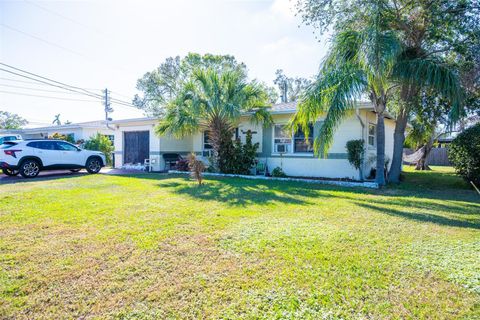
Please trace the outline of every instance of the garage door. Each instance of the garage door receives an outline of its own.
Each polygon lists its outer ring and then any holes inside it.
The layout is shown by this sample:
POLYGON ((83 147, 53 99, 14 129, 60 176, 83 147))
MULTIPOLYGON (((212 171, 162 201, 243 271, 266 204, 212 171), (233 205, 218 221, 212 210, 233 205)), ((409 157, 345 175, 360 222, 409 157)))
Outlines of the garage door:
POLYGON ((143 164, 145 159, 149 159, 149 131, 136 131, 134 132, 124 132, 124 164, 135 164, 139 163, 143 164))

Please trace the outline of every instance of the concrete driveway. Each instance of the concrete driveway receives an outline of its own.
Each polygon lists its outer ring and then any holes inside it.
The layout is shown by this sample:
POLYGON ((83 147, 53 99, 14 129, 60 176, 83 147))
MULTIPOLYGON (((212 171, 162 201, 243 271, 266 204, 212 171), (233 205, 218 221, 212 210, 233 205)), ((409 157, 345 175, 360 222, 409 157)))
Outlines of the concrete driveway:
MULTIPOLYGON (((68 170, 53 170, 51 171, 41 171, 37 177, 32 179, 25 179, 20 175, 11 177, 7 176, 0 172, 0 184, 30 181, 34 181, 37 179, 53 179, 79 176, 88 175, 87 170, 82 170, 78 172, 71 172, 68 170)), ((147 174, 147 172, 135 170, 126 170, 106 168, 101 168, 100 174, 120 175, 133 174, 147 174)))

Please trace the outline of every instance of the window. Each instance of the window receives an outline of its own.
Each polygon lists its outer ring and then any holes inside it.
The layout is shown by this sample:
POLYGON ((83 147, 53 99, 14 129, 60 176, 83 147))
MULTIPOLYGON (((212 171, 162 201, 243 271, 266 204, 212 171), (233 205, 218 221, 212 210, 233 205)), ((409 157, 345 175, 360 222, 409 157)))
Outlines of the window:
POLYGON ((287 129, 287 125, 275 125, 274 128, 274 152, 277 153, 290 153, 291 151, 292 139, 292 134, 291 130, 287 129))
POLYGON ((370 123, 368 127, 368 142, 369 146, 375 146, 376 127, 376 126, 377 125, 370 123))
POLYGON ((34 143, 29 144, 29 146, 31 146, 35 148, 38 148, 44 150, 56 150, 56 143, 53 141, 41 141, 37 142, 36 142, 34 146, 30 145, 34 143))
POLYGON ((314 129, 312 124, 310 124, 309 127, 309 132, 308 137, 305 137, 305 133, 299 128, 295 134, 294 135, 294 152, 297 153, 304 153, 313 152, 313 131, 314 129))
POLYGON ((208 131, 204 131, 203 134, 203 156, 208 157, 212 156, 212 152, 213 146, 212 148, 211 142, 208 131))
POLYGON ((12 147, 18 144, 15 142, 5 142, 4 144, 0 145, 0 149, 7 149, 12 147))
POLYGON ((209 135, 208 131, 204 131, 203 134, 203 149, 205 150, 209 150, 213 149, 209 135))
POLYGON ((57 150, 66 151, 77 151, 78 149, 78 148, 68 143, 64 142, 56 142, 57 150))

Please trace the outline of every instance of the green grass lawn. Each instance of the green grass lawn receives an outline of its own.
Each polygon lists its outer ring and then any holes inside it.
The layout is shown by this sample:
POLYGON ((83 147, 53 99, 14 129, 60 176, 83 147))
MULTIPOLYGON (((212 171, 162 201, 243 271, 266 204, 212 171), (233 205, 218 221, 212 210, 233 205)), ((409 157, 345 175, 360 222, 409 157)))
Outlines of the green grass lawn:
POLYGON ((431 172, 415 172, 407 168, 404 185, 380 190, 353 189, 310 184, 219 178, 208 178, 201 188, 184 176, 148 175, 128 176, 78 175, 48 180, 39 179, 0 186, 0 319, 69 319, 112 318, 125 319, 204 318, 367 319, 444 319, 480 317, 480 197, 449 168, 436 168, 431 172))

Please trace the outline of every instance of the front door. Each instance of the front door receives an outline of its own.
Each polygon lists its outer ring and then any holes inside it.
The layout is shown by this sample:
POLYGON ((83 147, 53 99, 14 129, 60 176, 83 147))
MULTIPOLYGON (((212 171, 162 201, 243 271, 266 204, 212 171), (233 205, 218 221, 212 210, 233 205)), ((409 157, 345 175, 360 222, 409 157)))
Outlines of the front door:
POLYGON ((149 148, 149 131, 135 131, 133 132, 124 132, 124 164, 143 164, 145 159, 148 159, 150 151, 149 148))

